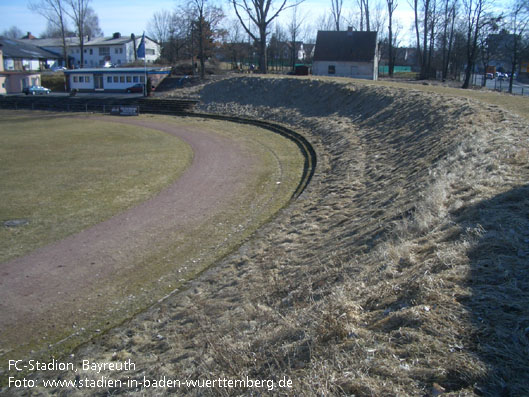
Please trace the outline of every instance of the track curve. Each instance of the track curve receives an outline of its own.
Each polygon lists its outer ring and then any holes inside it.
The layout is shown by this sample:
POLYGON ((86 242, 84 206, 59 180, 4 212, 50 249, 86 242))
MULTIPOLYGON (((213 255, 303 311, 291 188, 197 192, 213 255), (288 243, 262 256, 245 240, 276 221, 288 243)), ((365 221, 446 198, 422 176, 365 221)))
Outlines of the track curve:
MULTIPOLYGON (((41 324, 67 318, 74 322, 75 318, 82 316, 86 305, 101 306, 99 285, 120 277, 128 272, 138 271, 133 265, 141 255, 157 246, 175 230, 185 229, 188 224, 199 224, 207 219, 212 213, 225 205, 243 189, 249 176, 249 171, 258 166, 258 160, 245 151, 234 141, 207 131, 191 128, 176 128, 168 124, 132 119, 111 121, 133 124, 163 131, 181 139, 190 145, 194 153, 193 163, 176 182, 149 200, 88 229, 19 258, 1 264, 2 277, 0 281, 0 330, 3 334, 0 356, 9 352, 9 345, 46 334, 41 324)), ((92 315, 86 310, 86 316, 92 315)))

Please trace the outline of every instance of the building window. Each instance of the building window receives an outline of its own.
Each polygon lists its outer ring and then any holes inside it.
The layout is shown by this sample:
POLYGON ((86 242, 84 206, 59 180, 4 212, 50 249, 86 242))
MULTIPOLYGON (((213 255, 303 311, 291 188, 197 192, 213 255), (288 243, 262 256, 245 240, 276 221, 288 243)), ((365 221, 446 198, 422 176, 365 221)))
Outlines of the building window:
POLYGON ((86 54, 87 53, 87 49, 84 49, 84 53, 86 54))
POLYGON ((74 76, 73 78, 73 82, 76 83, 78 82, 78 76, 74 76))
POLYGON ((89 51, 90 55, 93 55, 93 49, 90 49, 89 51))
POLYGON ((114 83, 118 83, 118 76, 113 76, 113 81, 114 83))
POLYGON ((99 55, 102 56, 109 56, 110 54, 110 48, 108 47, 99 47, 99 55))
POLYGON ((85 76, 85 81, 86 83, 90 83, 90 76, 85 76))
POLYGON ((140 82, 143 83, 145 82, 145 77, 144 76, 140 76, 140 82))
POLYGON ((138 83, 139 79, 138 76, 133 76, 133 81, 134 83, 138 83))
POLYGON ((84 81, 84 76, 79 76, 79 83, 83 83, 84 81))
POLYGON ((124 83, 125 81, 125 76, 119 76, 119 81, 120 83, 124 83))
POLYGON ((328 74, 335 74, 335 65, 329 65, 328 68, 328 74))
POLYGON ((107 76, 107 83, 112 83, 112 76, 107 76))
POLYGON ((155 51, 156 50, 152 49, 147 48, 146 51, 146 55, 155 55, 155 51))
POLYGON ((120 54, 123 54, 123 48, 120 48, 119 51, 120 54))
POLYGON ((132 76, 126 76, 126 79, 127 83, 131 83, 132 81, 132 76))

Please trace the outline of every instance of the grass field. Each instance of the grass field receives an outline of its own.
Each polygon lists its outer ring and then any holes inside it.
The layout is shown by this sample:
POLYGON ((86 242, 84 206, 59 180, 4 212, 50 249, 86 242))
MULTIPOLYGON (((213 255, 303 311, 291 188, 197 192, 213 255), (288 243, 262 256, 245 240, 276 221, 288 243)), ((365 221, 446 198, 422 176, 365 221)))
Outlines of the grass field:
MULTIPOLYGON (((194 157, 190 147, 175 137, 147 128, 106 122, 85 116, 74 118, 66 115, 31 112, 2 112, 0 116, 1 158, 0 188, 6 198, 0 206, 0 220, 28 219, 28 225, 15 228, 1 227, 1 262, 16 257, 98 223, 151 197, 179 177, 194 157)), ((101 331, 111 328, 176 290, 238 246, 288 202, 300 179, 303 168, 303 158, 295 144, 269 131, 250 126, 218 121, 144 115, 137 118, 170 126, 208 132, 239 147, 244 156, 252 158, 253 162, 233 188, 236 194, 205 218, 174 229, 164 229, 164 234, 145 234, 153 243, 152 248, 126 257, 126 262, 114 267, 112 273, 84 291, 82 282, 78 289, 80 296, 17 329, 4 329, 0 341, 0 357, 7 353, 24 357, 32 350, 37 357, 61 356, 101 331)), ((135 252, 135 246, 121 248, 128 252, 135 252)))
POLYGON ((3 196, 0 205, 0 220, 25 219, 29 224, 18 228, 0 227, 0 263, 21 255, 98 223, 153 196, 170 183, 178 178, 190 163, 193 155, 189 146, 182 141, 161 132, 147 129, 80 118, 76 119, 62 115, 1 111, 0 116, 0 188, 3 196))

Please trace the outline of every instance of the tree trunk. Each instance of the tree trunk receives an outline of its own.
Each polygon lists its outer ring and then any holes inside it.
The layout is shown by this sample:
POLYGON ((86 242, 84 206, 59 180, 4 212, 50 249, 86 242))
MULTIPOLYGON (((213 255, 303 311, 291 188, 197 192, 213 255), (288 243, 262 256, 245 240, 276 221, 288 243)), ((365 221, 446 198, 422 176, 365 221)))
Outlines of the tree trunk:
POLYGON ((262 28, 260 28, 260 37, 259 46, 260 50, 259 59, 259 69, 260 73, 266 74, 267 72, 267 64, 266 43, 266 30, 262 28))
POLYGON ((513 49, 512 64, 510 76, 509 81, 509 93, 513 94, 512 93, 514 77, 515 72, 518 59, 518 37, 515 33, 514 38, 514 44, 513 49))
POLYGON ((388 73, 390 77, 393 77, 394 69, 393 48, 392 26, 392 13, 389 13, 389 51, 388 58, 389 56, 388 69, 388 73))

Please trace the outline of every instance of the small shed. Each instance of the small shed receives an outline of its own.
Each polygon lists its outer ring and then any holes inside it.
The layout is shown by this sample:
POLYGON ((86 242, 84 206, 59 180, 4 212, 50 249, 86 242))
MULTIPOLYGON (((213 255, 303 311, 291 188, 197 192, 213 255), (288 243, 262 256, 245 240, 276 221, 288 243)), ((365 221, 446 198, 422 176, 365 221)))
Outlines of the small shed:
POLYGON ((314 55, 312 70, 314 75, 337 76, 376 80, 378 79, 378 51, 377 32, 355 31, 350 28, 346 31, 318 31, 314 55))

